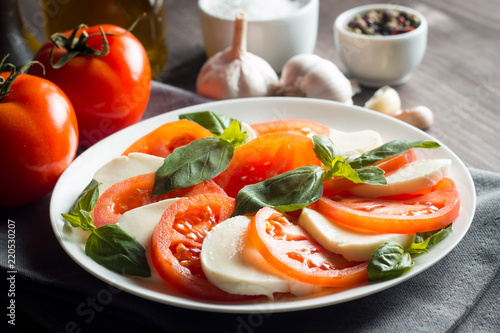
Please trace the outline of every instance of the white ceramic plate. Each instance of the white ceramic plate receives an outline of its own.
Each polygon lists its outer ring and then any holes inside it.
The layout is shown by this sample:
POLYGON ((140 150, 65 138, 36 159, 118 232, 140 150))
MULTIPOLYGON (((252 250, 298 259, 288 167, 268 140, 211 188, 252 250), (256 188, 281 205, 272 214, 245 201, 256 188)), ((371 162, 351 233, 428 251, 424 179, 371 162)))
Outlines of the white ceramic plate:
POLYGON ((60 178, 53 192, 50 207, 51 222, 55 235, 68 255, 86 270, 98 278, 116 287, 141 297, 166 304, 199 310, 236 313, 295 311, 325 306, 348 301, 379 292, 398 284, 422 272, 438 262, 458 244, 468 230, 474 214, 476 197, 473 181, 468 171, 460 159, 447 146, 434 150, 418 149, 423 158, 448 158, 452 160, 451 177, 456 182, 462 203, 462 211, 455 223, 453 233, 442 242, 425 254, 415 257, 415 266, 404 276, 387 281, 373 283, 349 289, 331 290, 323 294, 300 298, 288 298, 264 302, 230 303, 210 302, 187 298, 171 289, 165 283, 152 283, 146 279, 126 277, 115 273, 101 266, 85 255, 83 241, 74 230, 66 225, 60 214, 67 212, 79 194, 91 180, 94 173, 98 168, 120 154, 134 141, 166 122, 177 120, 179 114, 207 110, 228 115, 248 123, 280 119, 308 119, 320 122, 332 128, 347 131, 370 129, 380 132, 385 141, 396 139, 411 139, 436 140, 424 132, 388 116, 358 107, 345 105, 324 100, 273 97, 265 98, 239 99, 208 103, 185 108, 148 119, 108 137, 87 150, 72 163, 60 178))

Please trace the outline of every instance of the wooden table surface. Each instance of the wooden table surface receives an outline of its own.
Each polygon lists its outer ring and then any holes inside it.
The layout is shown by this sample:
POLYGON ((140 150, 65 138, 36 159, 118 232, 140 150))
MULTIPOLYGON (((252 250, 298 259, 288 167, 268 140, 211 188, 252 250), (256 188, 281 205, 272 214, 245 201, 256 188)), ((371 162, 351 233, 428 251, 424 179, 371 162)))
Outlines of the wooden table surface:
MULTIPOLYGON (((428 46, 424 60, 412 74, 411 79, 405 84, 396 88, 401 96, 403 107, 425 105, 434 111, 435 123, 427 132, 453 150, 464 162, 467 166, 495 171, 500 171, 500 65, 500 21, 497 16, 500 6, 499 0, 478 0, 473 2, 466 0, 419 1, 415 0, 401 0, 396 3, 417 9, 425 16, 429 24, 428 46)), ((179 87, 195 91, 194 85, 199 69, 206 60, 197 8, 197 1, 191 0, 186 1, 168 0, 169 57, 167 67, 158 80, 179 87)), ((340 1, 320 0, 320 11, 318 37, 315 53, 336 63, 341 70, 345 71, 333 43, 333 22, 341 12, 355 6, 381 2, 362 0, 340 1)), ((355 105, 363 105, 373 94, 375 89, 363 88, 362 93, 354 97, 355 105)))

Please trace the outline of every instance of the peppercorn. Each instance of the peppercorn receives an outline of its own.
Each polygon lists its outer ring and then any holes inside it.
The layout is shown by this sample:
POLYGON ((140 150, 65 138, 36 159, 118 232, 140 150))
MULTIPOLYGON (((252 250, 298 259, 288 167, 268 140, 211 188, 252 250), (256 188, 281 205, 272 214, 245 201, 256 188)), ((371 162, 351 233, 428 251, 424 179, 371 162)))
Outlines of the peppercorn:
POLYGON ((405 33, 413 30, 420 25, 420 19, 416 16, 412 14, 394 9, 383 9, 379 10, 371 10, 363 14, 356 15, 348 24, 347 29, 358 34, 375 35, 387 35, 405 33))

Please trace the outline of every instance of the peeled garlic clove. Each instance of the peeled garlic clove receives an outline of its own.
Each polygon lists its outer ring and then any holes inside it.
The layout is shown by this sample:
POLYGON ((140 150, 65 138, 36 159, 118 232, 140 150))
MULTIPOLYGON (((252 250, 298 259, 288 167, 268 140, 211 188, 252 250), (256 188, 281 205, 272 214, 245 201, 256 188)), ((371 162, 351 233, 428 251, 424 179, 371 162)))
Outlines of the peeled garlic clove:
POLYGON ((347 104, 353 105, 352 97, 353 93, 350 81, 344 75, 333 62, 325 59, 313 54, 299 54, 289 59, 284 66, 281 74, 279 95, 317 98, 338 101, 347 104))
POLYGON ((394 117, 410 124, 420 129, 425 130, 431 127, 434 121, 433 112, 427 107, 421 106, 414 107, 402 110, 402 111, 394 116, 394 117))
POLYGON ((237 14, 235 22, 235 29, 233 41, 233 45, 214 55, 206 61, 197 77, 196 85, 198 94, 214 99, 227 99, 245 97, 257 97, 271 95, 275 92, 279 85, 279 79, 276 73, 269 63, 263 59, 247 51, 246 46, 247 19, 245 13, 237 14))
POLYGON ((396 90, 389 86, 383 86, 377 90, 371 98, 365 103, 364 107, 373 110, 380 112, 385 114, 392 115, 398 112, 401 108, 401 102, 400 97, 396 90))

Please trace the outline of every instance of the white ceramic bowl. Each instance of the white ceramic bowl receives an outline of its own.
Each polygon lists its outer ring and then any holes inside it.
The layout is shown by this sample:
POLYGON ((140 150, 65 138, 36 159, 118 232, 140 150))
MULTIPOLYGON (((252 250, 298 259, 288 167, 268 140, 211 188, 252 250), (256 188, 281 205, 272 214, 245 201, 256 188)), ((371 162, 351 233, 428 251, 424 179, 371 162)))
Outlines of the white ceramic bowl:
MULTIPOLYGON (((313 53, 317 38, 319 7, 319 0, 299 0, 301 5, 299 9, 284 16, 279 14, 272 18, 267 17, 257 18, 248 15, 247 50, 267 61, 277 72, 281 72, 284 63, 293 56, 302 53, 313 53)), ((198 5, 202 32, 207 58, 231 45, 233 40, 234 18, 216 16, 210 8, 221 0, 199 0, 198 5)), ((263 11, 263 13, 269 13, 268 9, 263 11)))
POLYGON ((428 25, 425 16, 411 8, 392 4, 372 4, 353 8, 344 12, 337 17, 334 24, 334 36, 335 46, 345 66, 352 76, 358 80, 360 84, 370 87, 378 87, 386 85, 400 85, 408 80, 411 72, 421 63, 425 53, 427 41, 428 25), (395 35, 383 36, 374 36, 354 33, 346 29, 349 22, 358 14, 363 14, 371 10, 379 9, 395 9, 415 15, 420 19, 421 23, 415 30, 395 35))

